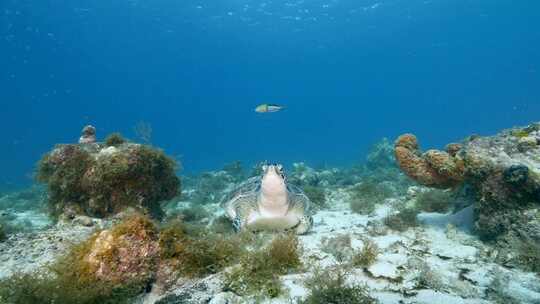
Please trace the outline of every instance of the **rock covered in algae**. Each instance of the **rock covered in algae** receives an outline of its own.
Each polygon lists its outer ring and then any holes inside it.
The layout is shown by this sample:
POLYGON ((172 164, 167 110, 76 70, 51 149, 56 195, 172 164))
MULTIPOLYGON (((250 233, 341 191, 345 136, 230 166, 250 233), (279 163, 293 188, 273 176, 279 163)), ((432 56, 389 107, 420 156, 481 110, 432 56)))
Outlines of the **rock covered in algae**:
POLYGON ((437 188, 448 188, 463 185, 472 187, 475 198, 475 227, 482 239, 495 239, 502 235, 526 235, 540 242, 540 214, 537 210, 540 206, 540 147, 537 139, 540 135, 540 122, 524 128, 506 130, 494 136, 484 137, 472 136, 461 144, 452 144, 447 146, 447 151, 432 150, 420 155, 415 135, 409 134, 402 135, 396 140, 395 151, 399 166, 409 177, 426 186, 437 188))
POLYGON ((140 215, 131 215, 119 224, 110 229, 99 232, 86 242, 88 249, 81 262, 86 265, 85 269, 97 279, 116 284, 123 284, 137 282, 143 284, 147 284, 152 280, 157 268, 159 255, 158 233, 157 229, 149 219, 140 215))
POLYGON ((165 155, 162 151, 146 145, 124 142, 112 146, 102 143, 68 144, 58 145, 41 159, 38 165, 36 177, 38 181, 45 183, 48 187, 48 205, 51 212, 56 217, 62 214, 72 216, 79 214, 95 217, 104 217, 118 213, 128 207, 144 210, 157 217, 161 216, 160 201, 171 199, 179 193, 180 181, 175 172, 176 165, 174 160, 165 155))

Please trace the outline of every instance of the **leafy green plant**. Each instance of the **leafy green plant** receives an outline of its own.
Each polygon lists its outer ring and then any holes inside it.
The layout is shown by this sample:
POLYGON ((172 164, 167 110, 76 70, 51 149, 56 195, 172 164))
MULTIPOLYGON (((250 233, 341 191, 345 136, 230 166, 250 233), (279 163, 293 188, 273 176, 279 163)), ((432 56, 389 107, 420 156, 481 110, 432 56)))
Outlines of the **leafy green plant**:
POLYGON ((125 138, 119 133, 111 133, 105 140, 105 145, 108 146, 118 146, 123 144, 127 142, 125 138))
POLYGON ((299 253, 299 244, 297 236, 290 234, 276 236, 269 245, 260 249, 251 251, 247 251, 241 256, 239 265, 226 273, 225 283, 227 288, 241 295, 261 295, 271 297, 276 297, 283 291, 278 276, 287 274, 290 270, 298 269, 301 265, 299 253))
POLYGON ((242 253, 242 248, 240 240, 234 237, 224 239, 221 235, 207 232, 203 232, 196 236, 190 235, 188 230, 182 222, 178 221, 174 221, 160 231, 159 241, 161 252, 161 258, 168 261, 180 274, 188 276, 195 277, 218 272, 225 267, 230 265, 237 260, 238 255, 242 253))
POLYGON ((372 265, 376 260, 379 253, 379 248, 372 240, 368 240, 364 242, 362 249, 353 256, 352 261, 352 265, 359 267, 368 267, 372 265))
POLYGON ((354 284, 346 284, 346 278, 347 274, 343 269, 339 268, 328 271, 323 271, 319 269, 316 269, 312 276, 304 283, 309 290, 309 295, 303 300, 299 301, 299 304, 327 304, 331 303, 348 304, 374 304, 378 302, 369 295, 369 291, 366 285, 354 284))

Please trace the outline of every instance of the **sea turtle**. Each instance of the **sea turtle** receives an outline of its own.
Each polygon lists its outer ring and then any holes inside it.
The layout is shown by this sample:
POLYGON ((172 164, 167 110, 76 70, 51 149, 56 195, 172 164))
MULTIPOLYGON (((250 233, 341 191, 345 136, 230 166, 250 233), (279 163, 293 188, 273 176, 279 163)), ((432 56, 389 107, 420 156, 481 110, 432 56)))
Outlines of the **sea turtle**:
POLYGON ((252 177, 238 186, 223 199, 222 205, 228 218, 232 221, 236 231, 245 230, 257 231, 262 230, 292 230, 298 234, 304 234, 311 228, 313 221, 309 209, 310 201, 300 188, 288 183, 284 173, 282 165, 264 165, 261 176, 252 177))

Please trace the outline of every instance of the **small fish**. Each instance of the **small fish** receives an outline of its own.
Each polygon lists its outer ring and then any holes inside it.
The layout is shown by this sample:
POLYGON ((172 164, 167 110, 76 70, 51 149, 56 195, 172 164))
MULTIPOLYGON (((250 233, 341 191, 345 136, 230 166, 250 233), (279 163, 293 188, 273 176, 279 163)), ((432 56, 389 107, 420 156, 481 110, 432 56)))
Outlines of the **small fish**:
POLYGON ((255 112, 262 113, 268 113, 277 112, 285 108, 284 106, 273 104, 262 104, 258 106, 257 106, 255 110, 255 112))

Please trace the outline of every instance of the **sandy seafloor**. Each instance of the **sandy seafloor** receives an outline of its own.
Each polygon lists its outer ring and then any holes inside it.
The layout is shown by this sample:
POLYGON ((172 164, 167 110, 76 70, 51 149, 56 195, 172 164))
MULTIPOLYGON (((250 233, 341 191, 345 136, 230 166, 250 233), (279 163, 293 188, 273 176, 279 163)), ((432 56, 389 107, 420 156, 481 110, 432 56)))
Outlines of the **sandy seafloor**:
MULTIPOLYGON (((329 271, 342 263, 324 246, 329 240, 349 235, 352 250, 359 250, 368 239, 374 242, 381 250, 375 263, 367 268, 353 268, 347 277, 350 284, 364 284, 369 287, 371 295, 383 304, 402 303, 509 303, 510 299, 518 303, 540 303, 540 280, 536 274, 500 265, 494 262, 497 253, 495 249, 480 241, 472 232, 472 206, 468 207, 454 214, 420 213, 418 217, 421 225, 402 232, 390 230, 382 224, 383 218, 393 212, 393 206, 412 203, 423 188, 418 186, 410 186, 404 195, 388 198, 369 215, 353 213, 349 207, 350 193, 345 187, 326 191, 329 208, 315 213, 313 229, 306 235, 299 236, 302 250, 303 271, 280 277, 286 293, 278 298, 265 300, 264 303, 285 303, 306 297, 308 292, 303 283, 315 265, 329 271)), ((29 271, 39 268, 65 252, 69 245, 85 239, 95 230, 108 225, 107 221, 79 217, 70 222, 48 223, 46 217, 38 212, 22 212, 10 217, 31 223, 39 229, 11 235, 5 242, 0 243, 0 278, 4 278, 17 271, 29 271)), ((223 290, 220 273, 199 279, 179 279, 171 290, 163 295, 157 287, 136 302, 143 303, 250 303, 250 301, 223 290), (165 295, 168 301, 160 301, 165 295)), ((224 213, 217 203, 204 206, 214 217, 224 213)), ((177 206, 189 206, 190 202, 178 201, 177 206)), ((340 248, 336 247, 344 252, 351 249, 346 247, 340 248)))

